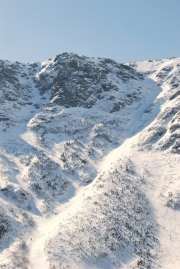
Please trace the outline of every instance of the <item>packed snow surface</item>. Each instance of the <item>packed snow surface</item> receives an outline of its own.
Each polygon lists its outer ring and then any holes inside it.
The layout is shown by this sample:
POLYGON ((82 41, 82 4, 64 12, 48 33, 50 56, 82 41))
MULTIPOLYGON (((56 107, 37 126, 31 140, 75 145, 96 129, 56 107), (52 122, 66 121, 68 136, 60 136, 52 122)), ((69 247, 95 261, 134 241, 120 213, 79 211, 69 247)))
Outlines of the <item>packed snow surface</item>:
POLYGON ((109 59, 91 58, 74 54, 64 53, 44 62, 23 64, 18 62, 0 61, 0 210, 0 268, 13 269, 17 268, 28 269, 71 269, 102 268, 106 269, 149 268, 176 269, 180 268, 180 144, 180 58, 169 59, 121 64, 109 59))

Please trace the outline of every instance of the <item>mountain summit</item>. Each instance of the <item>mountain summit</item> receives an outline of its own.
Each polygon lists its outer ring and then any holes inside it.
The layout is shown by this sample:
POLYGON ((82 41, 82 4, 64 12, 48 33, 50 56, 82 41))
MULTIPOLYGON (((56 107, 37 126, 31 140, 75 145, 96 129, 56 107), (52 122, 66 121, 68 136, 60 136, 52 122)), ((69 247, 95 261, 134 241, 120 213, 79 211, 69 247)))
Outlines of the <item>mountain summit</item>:
POLYGON ((0 268, 46 269, 103 268, 160 268, 167 269, 180 267, 179 251, 180 243, 180 164, 180 58, 175 58, 122 64, 109 59, 91 58, 71 53, 64 53, 41 63, 23 63, 0 60, 0 202, 0 268))

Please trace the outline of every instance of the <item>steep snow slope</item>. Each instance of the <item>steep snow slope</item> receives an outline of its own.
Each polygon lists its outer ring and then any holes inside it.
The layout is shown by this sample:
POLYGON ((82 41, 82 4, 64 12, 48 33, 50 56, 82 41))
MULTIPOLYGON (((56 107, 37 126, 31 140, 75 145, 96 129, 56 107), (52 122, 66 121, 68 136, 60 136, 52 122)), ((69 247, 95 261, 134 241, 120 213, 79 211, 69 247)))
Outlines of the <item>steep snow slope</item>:
POLYGON ((132 63, 123 65, 109 59, 92 58, 64 53, 42 63, 30 63, 26 65, 4 61, 0 61, 0 133, 0 197, 1 201, 0 216, 0 237, 1 243, 0 268, 154 268, 180 268, 178 253, 180 238, 179 210, 180 206, 180 168, 179 163, 180 135, 179 131, 180 121, 179 111, 180 99, 179 81, 180 77, 180 58, 132 63))
MULTIPOLYGON (((180 69, 179 58, 167 60, 157 61, 153 63, 137 63, 137 70, 142 70, 143 68, 146 73, 146 68, 149 68, 149 72, 148 77, 152 78, 159 85, 161 85, 162 91, 156 100, 156 102, 153 106, 149 107, 149 112, 147 113, 151 115, 157 106, 161 109, 157 117, 153 119, 150 125, 148 125, 138 137, 138 147, 146 148, 163 151, 168 153, 172 153, 179 154, 180 152, 180 92, 179 88, 180 78, 180 69)), ((176 176, 176 178, 173 182, 173 186, 169 183, 169 193, 166 198, 167 198, 167 204, 175 209, 180 209, 180 185, 179 178, 180 174, 180 170, 173 169, 176 176)))

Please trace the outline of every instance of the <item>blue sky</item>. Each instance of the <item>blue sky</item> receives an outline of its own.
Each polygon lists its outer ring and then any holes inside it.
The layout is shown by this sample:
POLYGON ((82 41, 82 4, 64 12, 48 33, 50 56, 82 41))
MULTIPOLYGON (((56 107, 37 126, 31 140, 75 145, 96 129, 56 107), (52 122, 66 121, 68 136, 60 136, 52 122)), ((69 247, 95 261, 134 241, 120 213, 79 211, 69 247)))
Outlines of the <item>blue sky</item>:
POLYGON ((180 56, 180 36, 179 32, 180 22, 180 0, 0 0, 0 59, 7 59, 13 61, 27 62, 32 61, 42 61, 46 59, 54 57, 58 54, 65 52, 73 52, 81 55, 110 58, 120 62, 167 58, 180 56))

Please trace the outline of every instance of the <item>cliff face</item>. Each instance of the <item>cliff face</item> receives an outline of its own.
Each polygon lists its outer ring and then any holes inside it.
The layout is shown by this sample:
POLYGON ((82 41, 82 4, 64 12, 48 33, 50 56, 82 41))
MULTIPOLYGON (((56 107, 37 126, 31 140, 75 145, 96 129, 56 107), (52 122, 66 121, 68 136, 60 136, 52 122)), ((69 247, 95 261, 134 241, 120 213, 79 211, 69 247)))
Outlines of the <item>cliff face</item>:
MULTIPOLYGON (((170 251, 170 243, 162 240, 161 231, 162 225, 167 225, 165 237, 172 236, 179 238, 176 230, 169 229, 170 214, 174 212, 174 225, 177 225, 180 203, 179 171, 180 135, 180 58, 121 64, 109 59, 91 58, 74 54, 64 53, 44 62, 23 64, 18 62, 0 61, 0 201, 0 241, 0 266, 20 268, 69 268, 126 268, 160 268, 161 263, 170 264, 164 258, 166 251, 170 251), (166 224, 162 224, 162 216, 167 209, 166 224), (29 232, 33 237, 32 241, 28 236, 29 232), (155 196, 159 204, 153 201, 155 196)), ((175 260, 176 245, 173 246, 171 259, 175 260)))

